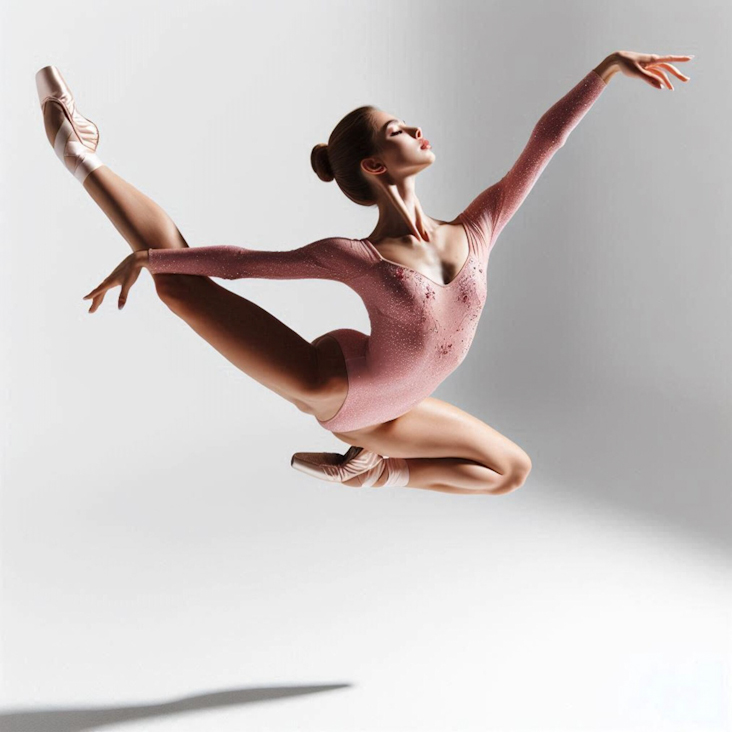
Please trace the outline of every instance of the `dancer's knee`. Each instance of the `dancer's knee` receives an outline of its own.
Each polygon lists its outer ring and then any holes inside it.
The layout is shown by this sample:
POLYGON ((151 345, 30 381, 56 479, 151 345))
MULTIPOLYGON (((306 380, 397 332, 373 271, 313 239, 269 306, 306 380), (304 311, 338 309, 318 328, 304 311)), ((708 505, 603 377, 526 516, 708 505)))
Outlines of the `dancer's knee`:
POLYGON ((524 485, 532 468, 532 464, 528 455, 524 452, 522 452, 514 464, 513 474, 516 483, 516 487, 520 487, 524 485))
POLYGON ((523 453, 513 461, 510 471, 505 474, 504 478, 499 486, 488 491, 495 495, 502 495, 513 491, 523 486, 527 479, 532 467, 530 458, 524 453, 523 453))

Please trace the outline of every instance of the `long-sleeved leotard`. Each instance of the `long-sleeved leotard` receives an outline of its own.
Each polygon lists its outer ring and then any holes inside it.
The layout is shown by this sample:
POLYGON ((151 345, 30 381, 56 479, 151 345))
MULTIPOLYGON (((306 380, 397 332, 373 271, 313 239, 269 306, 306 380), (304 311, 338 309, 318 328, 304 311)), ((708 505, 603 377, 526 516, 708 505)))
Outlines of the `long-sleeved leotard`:
POLYGON ((370 240, 339 237, 324 238, 291 251, 266 251, 226 245, 177 249, 149 249, 149 268, 152 273, 175 273, 205 275, 227 279, 245 278, 288 279, 318 278, 342 282, 359 294, 367 310, 371 327, 370 335, 346 327, 328 332, 340 343, 346 362, 348 381, 347 397, 336 415, 319 423, 331 432, 345 432, 389 421, 404 414, 426 397, 462 362, 471 344, 486 300, 488 258, 499 234, 526 197, 545 167, 607 85, 593 70, 540 118, 520 156, 505 176, 478 195, 456 218, 466 231, 469 247, 468 258, 455 278, 444 286, 408 267, 384 259, 370 240))

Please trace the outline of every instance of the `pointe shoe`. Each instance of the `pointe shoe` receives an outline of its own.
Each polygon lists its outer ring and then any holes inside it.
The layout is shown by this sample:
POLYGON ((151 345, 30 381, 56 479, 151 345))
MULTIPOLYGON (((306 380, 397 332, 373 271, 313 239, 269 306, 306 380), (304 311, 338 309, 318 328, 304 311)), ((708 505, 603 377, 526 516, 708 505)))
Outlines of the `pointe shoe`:
POLYGON ((78 112, 73 95, 58 69, 54 66, 46 66, 39 70, 35 76, 37 91, 42 113, 47 103, 54 103, 62 108, 65 118, 56 135, 53 148, 56 154, 80 183, 94 170, 104 164, 95 153, 100 137, 98 126, 78 112))
POLYGON ((353 446, 343 455, 332 453, 310 453, 300 452, 293 455, 291 461, 291 466, 300 471, 323 480, 342 483, 357 476, 362 476, 362 486, 373 486, 380 476, 383 468, 384 457, 360 447, 353 446))

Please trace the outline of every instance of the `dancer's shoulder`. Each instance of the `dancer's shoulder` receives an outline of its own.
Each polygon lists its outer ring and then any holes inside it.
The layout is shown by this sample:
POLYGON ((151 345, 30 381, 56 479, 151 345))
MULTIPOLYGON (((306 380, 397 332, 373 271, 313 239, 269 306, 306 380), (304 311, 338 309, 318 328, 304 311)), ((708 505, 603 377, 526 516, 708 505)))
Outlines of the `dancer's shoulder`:
POLYGON ((500 207, 502 193, 500 181, 489 186, 476 195, 457 217, 470 227, 477 243, 480 248, 488 248, 492 239, 495 223, 495 216, 500 207))

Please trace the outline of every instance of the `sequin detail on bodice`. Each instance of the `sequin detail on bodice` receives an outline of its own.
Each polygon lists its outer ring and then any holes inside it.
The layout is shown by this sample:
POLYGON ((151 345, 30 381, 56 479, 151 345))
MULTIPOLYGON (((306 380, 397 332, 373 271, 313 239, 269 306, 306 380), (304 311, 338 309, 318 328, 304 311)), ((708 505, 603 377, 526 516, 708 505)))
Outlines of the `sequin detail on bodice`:
POLYGON ((360 240, 378 258, 375 264, 377 275, 373 278, 377 288, 372 289, 366 305, 372 324, 378 323, 378 328, 372 328, 369 346, 369 356, 372 367, 379 368, 384 360, 388 360, 393 379, 418 379, 422 384, 421 392, 431 391, 463 361, 470 347, 487 297, 486 264, 477 257, 468 227, 463 224, 468 241, 468 255, 458 274, 446 284, 440 284, 418 271, 383 258, 368 240, 360 240))

